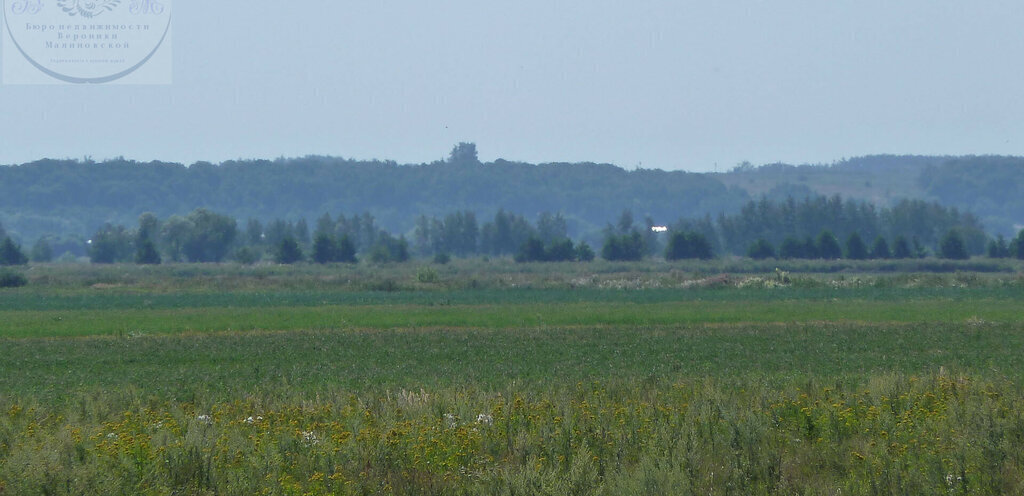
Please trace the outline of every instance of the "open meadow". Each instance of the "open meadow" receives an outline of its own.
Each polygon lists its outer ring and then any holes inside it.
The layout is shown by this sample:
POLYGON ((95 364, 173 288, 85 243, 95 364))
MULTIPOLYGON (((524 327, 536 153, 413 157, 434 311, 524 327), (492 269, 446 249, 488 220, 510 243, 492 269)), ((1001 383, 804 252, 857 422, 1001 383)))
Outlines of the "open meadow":
POLYGON ((506 260, 458 260, 450 264, 254 266, 220 265, 109 266, 35 265, 25 271, 27 287, 0 290, 0 495, 142 494, 147 495, 513 494, 1024 494, 1024 277, 1020 263, 924 262, 789 266, 732 266, 728 262, 515 264, 506 260))

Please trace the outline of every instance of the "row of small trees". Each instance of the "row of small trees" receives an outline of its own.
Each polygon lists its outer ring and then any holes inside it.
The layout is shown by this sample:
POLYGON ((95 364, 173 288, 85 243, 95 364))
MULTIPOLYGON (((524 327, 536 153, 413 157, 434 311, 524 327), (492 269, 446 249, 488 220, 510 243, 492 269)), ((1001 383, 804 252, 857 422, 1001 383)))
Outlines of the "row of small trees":
MULTIPOLYGON (((304 220, 295 223, 277 220, 265 225, 250 219, 244 232, 238 230, 235 219, 198 208, 185 217, 174 216, 162 222, 149 213, 141 215, 137 229, 105 225, 94 234, 88 245, 88 255, 93 263, 116 263, 159 264, 164 261, 219 262, 229 258, 247 264, 266 259, 285 265, 307 260, 316 263, 356 263, 361 258, 377 263, 402 262, 410 258, 414 249, 421 256, 435 255, 436 260, 448 260, 448 251, 475 221, 469 212, 456 213, 441 219, 422 218, 426 231, 417 230, 415 248, 402 236, 396 237, 377 227, 372 217, 365 214, 350 217, 325 215, 318 220, 311 240, 304 220)), ((499 211, 494 220, 483 227, 491 252, 499 255, 509 253, 519 262, 591 261, 597 256, 586 242, 577 243, 566 236, 566 221, 559 215, 542 215, 536 228, 520 216, 499 211), (513 251, 509 246, 518 241, 518 247, 513 251)), ((879 234, 869 247, 858 232, 851 233, 842 244, 830 230, 823 230, 815 238, 788 236, 777 246, 762 237, 748 246, 747 255, 754 259, 848 259, 852 260, 920 258, 931 254, 917 238, 898 235, 890 242, 879 234)), ((627 211, 617 224, 606 227, 600 256, 609 261, 632 261, 662 253, 666 260, 715 258, 715 242, 699 229, 674 229, 666 240, 653 232, 633 225, 632 218, 627 211)), ((46 262, 52 260, 52 252, 43 238, 32 248, 30 258, 0 227, 0 265, 20 265, 30 261, 46 262)), ((968 259, 970 254, 963 236, 955 227, 943 236, 934 254, 946 259, 968 259)), ((1013 239, 1007 240, 1001 236, 989 242, 987 252, 990 258, 1024 258, 1024 230, 1013 239)), ((472 252, 461 250, 455 254, 467 255, 472 252)))
MULTIPOLYGON (((885 238, 881 236, 876 237, 870 249, 857 232, 851 233, 843 246, 831 231, 824 230, 814 239, 808 237, 802 240, 792 237, 787 237, 776 250, 772 243, 762 238, 751 244, 747 253, 750 258, 757 259, 779 258, 786 259, 823 259, 830 260, 844 258, 853 260, 921 258, 928 255, 928 250, 923 247, 915 236, 910 242, 902 235, 896 236, 891 249, 885 238)), ((964 260, 970 257, 964 238, 958 229, 950 229, 941 239, 936 255, 944 259, 964 260)), ((1008 244, 1002 236, 989 244, 988 255, 992 258, 1006 258, 1013 257, 1024 259, 1024 230, 1018 237, 1008 244)))

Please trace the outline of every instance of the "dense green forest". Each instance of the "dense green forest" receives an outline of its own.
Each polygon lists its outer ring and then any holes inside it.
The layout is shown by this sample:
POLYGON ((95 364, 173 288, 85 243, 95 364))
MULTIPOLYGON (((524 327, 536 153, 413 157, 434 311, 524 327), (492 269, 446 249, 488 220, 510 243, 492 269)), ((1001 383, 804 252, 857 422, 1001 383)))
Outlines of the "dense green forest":
POLYGON ((19 166, 0 168, 0 221, 26 242, 47 234, 88 235, 105 223, 132 224, 143 212, 152 212, 161 218, 184 214, 201 207, 241 219, 314 219, 326 212, 351 214, 369 212, 379 224, 394 232, 410 231, 419 215, 442 216, 454 211, 469 210, 482 217, 491 217, 501 208, 532 218, 545 211, 562 212, 574 237, 598 230, 625 208, 665 220, 734 210, 750 197, 742 190, 728 188, 709 175, 652 170, 627 171, 608 164, 527 164, 501 160, 481 164, 472 145, 456 147, 448 160, 412 166, 380 161, 365 162, 324 157, 262 161, 231 161, 216 165, 201 162, 190 166, 155 162, 145 164, 119 160, 96 163, 68 160, 45 160, 19 166))
POLYGON ((639 223, 628 209, 622 212, 615 223, 607 223, 597 238, 572 239, 566 218, 560 213, 542 212, 535 221, 501 209, 491 218, 480 219, 470 210, 452 212, 442 217, 419 216, 411 232, 394 234, 381 227, 370 213, 339 215, 323 214, 313 223, 276 219, 267 223, 251 218, 242 223, 232 217, 201 208, 184 215, 161 219, 149 212, 140 216, 135 227, 106 223, 86 240, 49 237, 39 238, 27 252, 0 229, 0 265, 17 265, 87 256, 94 263, 160 264, 165 261, 196 263, 234 261, 245 264, 267 261, 284 264, 306 261, 318 263, 356 263, 362 258, 374 263, 402 262, 418 256, 444 263, 452 257, 511 256, 518 262, 591 261, 598 255, 591 244, 597 244, 601 258, 619 262, 659 256, 671 260, 743 255, 756 259, 873 259, 937 257, 959 259, 985 254, 993 258, 1024 257, 1024 229, 1015 239, 989 238, 973 215, 922 200, 905 200, 892 207, 877 208, 869 203, 843 199, 837 195, 775 201, 765 198, 747 203, 737 214, 678 220, 671 227, 655 225, 649 216, 639 223))
MULTIPOLYGON (((146 211, 161 219, 185 216, 199 207, 245 222, 312 222, 324 214, 372 217, 376 229, 407 236, 415 253, 426 252, 421 238, 431 226, 422 224, 458 212, 472 213, 476 219, 492 219, 499 211, 535 223, 544 212, 558 213, 569 238, 600 244, 609 223, 628 210, 645 223, 667 224, 711 217, 715 234, 707 233, 716 250, 743 254, 752 240, 763 238, 777 246, 788 236, 811 237, 826 226, 842 238, 851 232, 845 216, 864 214, 850 209, 834 214, 837 224, 828 227, 821 219, 813 227, 792 225, 792 221, 756 218, 765 200, 778 205, 780 219, 794 214, 786 203, 790 197, 797 204, 824 194, 828 202, 841 195, 844 203, 862 203, 877 210, 878 219, 858 228, 866 239, 902 232, 934 250, 942 233, 963 221, 972 253, 985 244, 977 230, 1013 238, 1024 223, 1024 158, 970 157, 872 156, 845 160, 829 165, 742 165, 726 173, 704 174, 655 170, 627 170, 607 164, 531 164, 502 160, 480 163, 474 144, 459 144, 447 159, 418 165, 324 157, 191 164, 143 163, 119 159, 96 163, 89 160, 44 160, 22 165, 0 167, 0 221, 15 240, 27 246, 46 236, 56 254, 72 251, 105 225, 133 226, 146 211), (958 210, 937 214, 948 218, 931 224, 915 222, 889 226, 886 214, 902 204, 904 210, 940 208, 931 202, 958 210), (746 209, 742 222, 728 220, 746 209)), ((496 254, 483 220, 476 251, 496 254)), ((459 247, 453 253, 470 252, 459 247)))
POLYGON ((868 202, 878 206, 892 206, 906 199, 918 199, 935 202, 975 214, 989 233, 1011 236, 1024 227, 1024 157, 970 156, 961 157, 876 155, 843 160, 828 165, 804 165, 772 164, 756 167, 750 164, 742 164, 729 172, 713 175, 727 186, 744 190, 753 198, 765 197, 781 201, 790 196, 797 198, 819 194, 828 196, 839 195, 868 202))

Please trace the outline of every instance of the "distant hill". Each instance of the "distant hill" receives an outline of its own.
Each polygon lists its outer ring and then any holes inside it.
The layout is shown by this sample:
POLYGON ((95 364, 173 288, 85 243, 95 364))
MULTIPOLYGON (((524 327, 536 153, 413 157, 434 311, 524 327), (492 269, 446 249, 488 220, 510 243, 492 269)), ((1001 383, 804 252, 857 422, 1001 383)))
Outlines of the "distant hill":
POLYGON ((203 207, 240 219, 315 219, 327 212, 333 215, 370 212, 382 227, 396 233, 409 232, 419 215, 440 216, 459 210, 471 210, 481 217, 491 217, 500 208, 534 219, 542 212, 562 212, 573 237, 595 232, 616 219, 628 208, 640 219, 648 215, 665 224, 681 217, 695 217, 735 210, 749 198, 744 190, 727 188, 719 179, 703 174, 649 170, 628 171, 606 164, 527 164, 499 160, 492 163, 479 163, 474 153, 467 157, 453 155, 450 160, 418 165, 400 165, 393 162, 364 162, 326 157, 311 157, 273 161, 227 162, 217 165, 198 163, 188 167, 179 164, 114 161, 99 163, 47 160, 0 169, 0 223, 27 240, 54 233, 88 235, 106 222, 132 226, 143 212, 152 212, 161 218, 203 207))
POLYGON ((771 199, 814 194, 835 195, 867 201, 879 206, 891 206, 903 199, 921 199, 935 202, 977 215, 990 233, 1012 235, 1024 227, 1024 157, 968 156, 963 157, 878 155, 849 159, 827 165, 802 165, 772 164, 759 167, 743 165, 729 172, 713 175, 728 187, 743 189, 751 197, 765 196, 771 199))
POLYGON ((757 167, 747 164, 739 166, 729 172, 714 175, 726 185, 741 188, 754 197, 765 195, 779 199, 789 193, 811 192, 830 196, 838 194, 844 197, 860 199, 881 206, 890 205, 901 199, 925 199, 927 194, 920 184, 921 175, 928 168, 940 165, 952 159, 947 157, 877 155, 845 160, 828 165, 806 165, 770 164, 757 167))
POLYGON ((655 222, 668 224, 680 219, 737 212, 747 201, 765 196, 771 199, 825 194, 890 206, 905 198, 934 201, 977 214, 989 232, 1010 235, 1024 223, 1024 158, 989 157, 867 156, 825 165, 744 165, 725 173, 704 174, 655 170, 627 170, 608 164, 582 163, 531 164, 501 160, 479 163, 473 144, 457 146, 448 160, 405 166, 389 161, 360 161, 318 156, 270 161, 229 161, 221 164, 197 163, 190 166, 162 162, 46 160, 0 168, 0 223, 25 243, 47 234, 88 236, 106 222, 133 226, 142 212, 152 212, 162 218, 204 207, 240 219, 315 219, 324 213, 349 214, 368 212, 376 217, 379 225, 395 233, 410 232, 418 215, 439 216, 458 210, 472 210, 485 219, 501 208, 534 220, 540 212, 560 212, 567 218, 570 236, 592 236, 628 208, 639 220, 649 215, 655 222))

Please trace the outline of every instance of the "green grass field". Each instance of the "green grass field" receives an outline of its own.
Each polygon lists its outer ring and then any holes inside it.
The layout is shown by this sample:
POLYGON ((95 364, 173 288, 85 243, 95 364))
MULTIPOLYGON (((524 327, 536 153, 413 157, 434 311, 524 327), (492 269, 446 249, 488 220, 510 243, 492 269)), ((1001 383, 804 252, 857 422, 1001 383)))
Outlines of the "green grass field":
POLYGON ((101 267, 32 267, 27 287, 0 291, 0 495, 116 494, 1021 494, 1024 480, 1024 280, 1016 272, 900 274, 882 272, 718 275, 707 267, 610 264, 589 267, 462 262, 446 266, 243 268, 229 266, 101 267))

